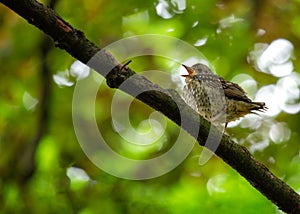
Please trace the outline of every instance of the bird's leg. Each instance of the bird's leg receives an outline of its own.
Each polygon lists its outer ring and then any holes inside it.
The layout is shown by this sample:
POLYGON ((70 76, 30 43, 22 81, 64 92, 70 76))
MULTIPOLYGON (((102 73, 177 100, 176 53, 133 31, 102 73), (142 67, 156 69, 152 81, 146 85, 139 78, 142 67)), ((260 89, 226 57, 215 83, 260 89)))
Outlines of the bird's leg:
POLYGON ((223 134, 225 133, 227 128, 228 122, 226 122, 224 127, 223 134))

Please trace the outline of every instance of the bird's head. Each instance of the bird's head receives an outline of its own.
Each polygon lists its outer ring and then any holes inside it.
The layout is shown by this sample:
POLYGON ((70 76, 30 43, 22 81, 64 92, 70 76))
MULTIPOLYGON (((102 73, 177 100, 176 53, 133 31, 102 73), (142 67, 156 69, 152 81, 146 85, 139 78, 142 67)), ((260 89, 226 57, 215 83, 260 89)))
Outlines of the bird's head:
POLYGON ((186 78, 191 78, 196 75, 196 71, 191 67, 187 66, 183 64, 181 65, 187 70, 188 74, 182 75, 180 75, 186 78))
POLYGON ((192 78, 198 74, 200 75, 203 74, 207 73, 211 73, 210 69, 205 65, 200 63, 196 63, 198 64, 195 64, 191 67, 187 66, 183 64, 181 65, 187 70, 188 74, 184 75, 180 75, 182 76, 186 78, 188 78, 186 77, 192 78))

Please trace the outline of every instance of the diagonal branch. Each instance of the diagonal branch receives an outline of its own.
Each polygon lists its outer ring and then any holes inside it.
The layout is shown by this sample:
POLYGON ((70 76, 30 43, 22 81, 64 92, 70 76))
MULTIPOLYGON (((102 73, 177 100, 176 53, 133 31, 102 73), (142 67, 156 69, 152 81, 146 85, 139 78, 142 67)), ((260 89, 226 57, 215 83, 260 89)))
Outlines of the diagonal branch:
MULTIPOLYGON (((131 69, 120 65, 109 52, 102 51, 100 62, 102 70, 95 64, 90 66, 106 77, 108 85, 113 88, 118 88, 125 80, 129 80, 131 88, 120 88, 129 94, 142 92, 137 98, 156 110, 161 112, 197 139, 200 145, 204 145, 209 133, 212 143, 220 137, 220 132, 201 117, 200 118, 200 124, 201 128, 197 134, 192 130, 199 125, 199 115, 188 106, 185 103, 177 93, 171 90, 166 90, 154 84, 142 76, 136 74, 131 69), (111 68, 115 68, 106 75, 108 71, 102 68, 111 68)), ((300 213, 300 197, 294 190, 268 170, 264 165, 259 162, 250 154, 246 148, 235 143, 226 135, 221 137, 220 144, 214 154, 216 154, 248 180, 252 186, 258 190, 282 210, 288 213, 300 213)), ((70 55, 84 63, 86 63, 101 50, 98 47, 87 39, 81 31, 75 29, 69 24, 61 18, 51 9, 41 4, 34 0, 0 0, 0 2, 7 6, 25 19, 31 24, 35 26, 51 37, 54 41, 56 46, 67 51, 70 55)))

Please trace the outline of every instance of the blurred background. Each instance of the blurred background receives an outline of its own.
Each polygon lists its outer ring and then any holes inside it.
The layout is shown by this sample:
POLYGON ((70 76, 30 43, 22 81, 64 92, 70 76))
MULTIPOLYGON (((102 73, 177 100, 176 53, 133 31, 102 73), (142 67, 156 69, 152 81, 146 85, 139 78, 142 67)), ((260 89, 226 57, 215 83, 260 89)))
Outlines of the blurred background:
MULTIPOLYGON (((72 121, 72 99, 76 81, 87 75, 89 71, 80 63, 63 51, 55 47, 54 43, 40 31, 4 6, 0 4, 0 201, 0 213, 78 213, 82 214, 99 213, 240 213, 280 213, 275 206, 256 190, 241 176, 219 158, 214 156, 204 165, 199 164, 199 156, 203 149, 196 144, 186 159, 175 169, 159 177, 147 180, 128 180, 112 176, 95 166, 83 152, 76 137, 72 121)), ((250 115, 241 120, 230 123, 227 131, 238 143, 247 147, 252 154, 275 174, 299 192, 300 188, 299 100, 300 68, 298 47, 300 43, 300 1, 278 0, 250 1, 190 0, 126 1, 58 0, 53 2, 41 1, 45 4, 51 5, 60 16, 74 27, 84 32, 86 37, 102 48, 113 42, 126 37, 145 34, 159 34, 178 38, 192 45, 200 51, 217 74, 242 86, 252 100, 265 101, 270 110, 260 116, 250 115)), ((99 129, 113 150, 126 157, 139 160, 158 156, 171 148, 178 135, 179 128, 167 119, 162 138, 157 139, 148 147, 132 144, 121 138, 112 124, 111 107, 112 98, 117 91, 102 84, 96 99, 96 116, 99 129)), ((159 70, 167 73, 164 87, 181 91, 183 86, 178 63, 162 57, 145 56, 135 58, 129 66, 138 73, 147 70, 159 70)), ((135 100, 130 105, 130 123, 137 132, 146 132, 154 128, 144 122, 154 110, 135 100)), ((123 94, 124 100, 130 97, 123 94)), ((167 49, 169 44, 162 44, 167 49)))

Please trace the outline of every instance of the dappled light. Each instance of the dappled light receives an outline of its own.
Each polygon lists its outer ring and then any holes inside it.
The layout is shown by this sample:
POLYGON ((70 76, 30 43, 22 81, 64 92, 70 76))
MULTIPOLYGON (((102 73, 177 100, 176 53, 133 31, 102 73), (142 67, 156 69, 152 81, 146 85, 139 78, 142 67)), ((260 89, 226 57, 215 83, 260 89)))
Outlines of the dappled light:
POLYGON ((207 37, 203 37, 205 38, 198 39, 194 44, 194 46, 198 47, 201 46, 205 45, 205 44, 207 41, 207 37))
POLYGON ((216 194, 225 193, 226 191, 224 187, 222 187, 226 181, 227 177, 226 175, 220 175, 222 174, 218 175, 209 179, 207 183, 207 190, 210 196, 211 195, 216 194))
POLYGON ((85 171, 79 168, 75 167, 71 167, 69 168, 68 168, 66 173, 67 175, 71 181, 89 181, 90 179, 90 178, 85 171))
POLYGON ((293 70, 293 64, 291 60, 292 58, 294 48, 293 44, 289 41, 285 39, 278 39, 274 41, 269 45, 259 45, 263 48, 262 49, 254 50, 259 53, 258 54, 256 61, 259 70, 269 73, 277 77, 281 77, 289 75, 293 70))
POLYGON ((278 104, 283 111, 290 114, 295 114, 299 112, 300 110, 300 92, 299 88, 300 84, 300 77, 299 73, 294 72, 290 75, 282 78, 277 82, 277 85, 278 97, 280 97, 278 104))
POLYGON ((23 97, 23 101, 24 107, 28 110, 35 110, 35 108, 39 101, 37 101, 39 100, 33 97, 26 91, 25 90, 23 97))
POLYGON ((70 69, 71 70, 67 69, 64 71, 60 71, 56 74, 53 75, 53 79, 56 84, 60 87, 64 87, 62 86, 68 87, 73 86, 76 81, 86 78, 89 74, 90 70, 91 69, 79 61, 75 61, 70 67, 70 69))
POLYGON ((72 86, 74 83, 71 79, 70 75, 69 70, 64 70, 66 71, 61 71, 56 74, 53 75, 53 79, 56 84, 60 87, 64 87, 62 86, 68 87, 72 86))
POLYGON ((272 125, 269 133, 271 140, 276 143, 280 143, 288 141, 290 138, 291 132, 290 130, 285 123, 276 123, 272 125))
POLYGON ((223 29, 229 28, 233 26, 233 24, 240 22, 241 22, 245 21, 241 18, 238 18, 233 14, 228 17, 224 18, 219 21, 219 27, 216 32, 219 33, 221 33, 223 29))
POLYGON ((165 0, 159 0, 156 6, 155 5, 157 15, 165 19, 169 19, 173 17, 175 14, 179 14, 184 12, 182 11, 186 9, 186 0, 171 0, 173 1, 165 0))
POLYGON ((77 81, 85 78, 89 75, 90 71, 90 68, 84 64, 77 60, 78 61, 76 61, 71 65, 70 70, 70 75, 76 79, 77 81))

